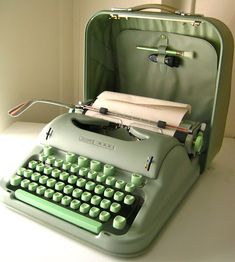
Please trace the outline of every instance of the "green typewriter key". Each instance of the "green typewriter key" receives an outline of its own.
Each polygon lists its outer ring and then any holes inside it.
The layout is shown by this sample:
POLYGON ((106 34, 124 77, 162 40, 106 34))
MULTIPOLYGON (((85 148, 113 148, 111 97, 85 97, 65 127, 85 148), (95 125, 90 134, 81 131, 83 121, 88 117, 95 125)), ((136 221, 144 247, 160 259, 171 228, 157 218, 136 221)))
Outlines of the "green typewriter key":
POLYGON ((17 170, 17 175, 23 176, 24 172, 26 169, 27 168, 21 167, 17 170))
POLYGON ((83 178, 79 178, 77 181, 76 185, 79 187, 84 187, 87 181, 85 181, 87 180, 83 178))
POLYGON ((76 178, 78 177, 74 175, 70 175, 68 178, 68 183, 72 184, 76 184, 78 178, 76 178))
POLYGON ((43 174, 50 175, 52 172, 53 168, 49 166, 45 166, 43 172, 45 173, 43 174))
POLYGON ((86 203, 82 203, 79 209, 80 212, 86 214, 84 213, 88 213, 90 209, 90 205, 86 203))
POLYGON ((122 180, 117 180, 115 184, 115 187, 119 189, 124 189, 126 182, 122 180))
POLYGON ((81 200, 86 202, 90 201, 90 200, 92 196, 93 195, 89 192, 83 192, 81 196, 81 200))
POLYGON ((116 178, 112 176, 108 176, 106 179, 105 184, 106 182, 106 185, 114 186, 116 181, 116 178))
POLYGON ((67 180, 69 176, 69 173, 68 173, 64 171, 65 172, 61 172, 60 177, 59 175, 60 180, 64 181, 68 181, 67 180))
POLYGON ((104 175, 107 176, 113 176, 115 172, 115 167, 111 165, 107 164, 105 164, 103 170, 104 175))
POLYGON ((54 155, 49 155, 51 156, 48 156, 45 162, 46 164, 53 165, 56 159, 54 155))
POLYGON ((35 182, 31 182, 28 186, 28 190, 33 192, 36 191, 36 190, 38 186, 39 185, 35 182))
POLYGON ((47 145, 45 145, 43 149, 43 151, 44 155, 48 156, 52 154, 53 152, 53 148, 51 146, 47 145))
POLYGON ((30 178, 33 173, 33 171, 29 169, 26 169, 23 174, 24 177, 26 178, 30 178))
POLYGON ((34 172, 31 177, 31 180, 34 181, 39 181, 39 179, 41 175, 40 173, 36 172, 34 172))
POLYGON ((127 183, 125 187, 125 191, 130 192, 128 193, 132 193, 135 189, 135 185, 131 183, 127 183))
POLYGON ((88 181, 85 186, 85 189, 89 191, 95 190, 94 189, 96 185, 93 181, 88 181))
POLYGON ((69 205, 72 200, 73 199, 69 196, 64 196, 61 200, 61 204, 67 206, 69 205))
POLYGON ((79 165, 77 164, 72 164, 70 168, 70 171, 73 173, 77 173, 79 170, 79 165))
POLYGON ((70 208, 74 209, 74 210, 78 209, 81 204, 81 201, 75 199, 73 200, 72 200, 70 204, 70 208))
POLYGON ((87 158, 83 156, 79 156, 78 159, 78 163, 79 167, 88 167, 89 166, 89 162, 88 158, 87 158))
POLYGON ((94 218, 98 216, 100 212, 100 209, 96 207, 92 207, 89 212, 89 216, 94 218))
POLYGON ((75 163, 77 159, 76 160, 76 155, 74 153, 68 152, 67 154, 66 152, 65 159, 66 162, 75 163))
POLYGON ((89 169, 85 167, 81 167, 79 171, 79 175, 83 177, 87 176, 87 175, 89 171, 89 169))
POLYGON ((96 171, 90 170, 87 175, 88 178, 91 179, 95 180, 96 177, 98 173, 96 171))
POLYGON ((54 178, 49 178, 47 181, 46 185, 51 188, 53 188, 57 182, 54 178))
POLYGON ((110 217, 110 213, 106 211, 102 211, 99 216, 99 219, 104 222, 107 222, 108 221, 110 217))
POLYGON ((142 175, 137 173, 133 173, 131 177, 131 183, 132 183, 136 186, 141 186, 143 183, 143 176, 142 175))
POLYGON ((47 156, 47 157, 45 161, 45 164, 52 165, 50 166, 54 165, 55 161, 56 161, 56 157, 54 155, 51 155, 47 156))
POLYGON ((101 171, 102 168, 101 163, 100 161, 95 160, 91 160, 90 165, 90 169, 94 171, 98 171, 97 172, 101 171))
POLYGON ((99 194, 103 194, 103 193, 105 189, 106 188, 102 185, 97 185, 94 190, 95 193, 101 195, 99 194))
POLYGON ((55 184, 55 189, 59 191, 62 191, 65 185, 65 183, 64 183, 60 181, 55 184))
POLYGON ((124 193, 119 191, 118 191, 114 194, 114 198, 113 196, 114 200, 118 201, 122 201, 124 197, 124 193))
POLYGON ((37 187, 36 192, 38 195, 43 195, 45 193, 46 187, 41 185, 37 187))
POLYGON ((62 166, 62 169, 66 171, 70 170, 72 164, 69 162, 64 162, 62 166))
POLYGON ((54 166, 57 167, 62 167, 63 165, 63 160, 61 159, 56 159, 54 163, 54 166))
POLYGON ((44 196, 47 198, 52 198, 54 193, 54 190, 52 189, 46 189, 44 193, 44 196))
POLYGON ((13 175, 10 179, 10 183, 12 186, 16 186, 20 185, 20 184, 22 180, 21 176, 17 175, 13 175))
POLYGON ((72 195, 72 196, 76 198, 80 198, 81 194, 82 195, 83 192, 84 191, 78 188, 77 188, 73 190, 72 195))
POLYGON ((73 186, 69 185, 66 185, 63 190, 64 193, 67 194, 71 194, 73 190, 73 186))
POLYGON ((29 183, 30 185, 30 180, 28 179, 24 179, 20 182, 22 183, 20 184, 22 188, 28 188, 29 183))
POLYGON ((132 205, 134 202, 135 201, 135 197, 131 195, 126 195, 124 199, 124 203, 128 205, 132 205))
POLYGON ((97 195, 93 195, 95 196, 92 196, 91 200, 91 204, 95 205, 99 205, 101 201, 102 198, 99 196, 97 195))
POLYGON ((59 192, 55 192, 57 193, 54 193, 52 199, 54 200, 52 201, 59 202, 60 202, 63 197, 63 194, 59 192))
POLYGON ((44 185, 44 183, 45 185, 48 179, 48 176, 42 175, 39 179, 39 183, 44 185))
POLYGON ((59 169, 53 169, 51 175, 51 176, 55 178, 59 178, 59 177, 61 173, 59 169))
POLYGON ((103 199, 100 203, 100 207, 104 209, 108 209, 110 206, 111 205, 111 201, 107 199, 103 199))
POLYGON ((108 198, 111 198, 114 194, 114 190, 111 188, 106 188, 104 192, 104 196, 108 198))
POLYGON ((125 227, 126 223, 126 218, 122 216, 119 215, 115 217, 113 221, 113 227, 119 230, 121 230, 125 227))
POLYGON ((118 213, 120 211, 121 207, 121 205, 119 203, 113 202, 110 207, 110 211, 114 213, 118 213))
POLYGON ((47 157, 48 156, 43 153, 41 153, 38 155, 39 161, 43 162, 46 161, 47 157))
POLYGON ((48 145, 44 145, 43 151, 44 155, 48 156, 53 154, 54 149, 53 151, 53 149, 54 148, 48 145))
POLYGON ((101 183, 105 181, 106 180, 106 176, 102 173, 98 173, 97 178, 96 176, 96 181, 98 182, 102 182, 101 183))
POLYGON ((37 163, 36 170, 36 171, 41 172, 43 172, 44 168, 44 164, 43 163, 39 163, 38 165, 37 163))
POLYGON ((35 169, 38 163, 37 161, 33 160, 32 160, 28 163, 28 167, 32 169, 35 169))

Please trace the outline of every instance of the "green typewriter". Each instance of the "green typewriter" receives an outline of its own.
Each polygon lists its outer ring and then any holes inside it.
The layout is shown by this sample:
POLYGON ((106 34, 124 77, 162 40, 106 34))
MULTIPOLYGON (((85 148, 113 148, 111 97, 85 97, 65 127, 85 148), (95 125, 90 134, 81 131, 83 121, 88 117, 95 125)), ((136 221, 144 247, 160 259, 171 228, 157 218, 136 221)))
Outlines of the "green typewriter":
POLYGON ((219 150, 222 142, 229 99, 233 45, 232 38, 227 28, 220 22, 215 19, 183 14, 172 8, 156 5, 148 5, 139 7, 98 12, 88 23, 86 30, 85 73, 84 100, 74 105, 45 100, 35 100, 20 104, 8 112, 12 116, 18 116, 36 102, 48 103, 68 108, 68 112, 55 118, 40 133, 37 144, 14 174, 6 175, 1 181, 0 187, 2 201, 12 208, 66 234, 113 255, 126 257, 139 255, 144 252, 191 187, 197 180, 219 150), (140 10, 151 7, 163 9, 169 13, 144 12, 140 10))

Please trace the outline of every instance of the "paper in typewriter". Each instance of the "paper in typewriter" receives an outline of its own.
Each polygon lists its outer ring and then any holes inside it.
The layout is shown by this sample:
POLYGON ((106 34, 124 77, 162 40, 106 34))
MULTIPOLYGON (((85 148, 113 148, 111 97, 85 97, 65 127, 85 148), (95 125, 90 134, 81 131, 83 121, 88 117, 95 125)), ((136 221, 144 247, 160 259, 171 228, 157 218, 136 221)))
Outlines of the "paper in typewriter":
POLYGON ((175 131, 174 129, 161 129, 152 123, 148 123, 148 121, 157 123, 157 121, 165 121, 168 125, 179 126, 185 114, 191 112, 191 106, 187 104, 180 103, 157 99, 126 94, 107 91, 103 91, 97 98, 91 107, 98 110, 102 107, 107 108, 111 115, 100 114, 100 113, 89 110, 85 114, 92 117, 101 118, 113 122, 124 125, 132 127, 137 127, 161 133, 172 136, 174 135, 175 131), (117 116, 119 114, 127 116, 127 118, 125 117, 117 116), (113 113, 118 114, 112 117, 112 112, 113 113), (137 121, 136 118, 142 119, 137 121))

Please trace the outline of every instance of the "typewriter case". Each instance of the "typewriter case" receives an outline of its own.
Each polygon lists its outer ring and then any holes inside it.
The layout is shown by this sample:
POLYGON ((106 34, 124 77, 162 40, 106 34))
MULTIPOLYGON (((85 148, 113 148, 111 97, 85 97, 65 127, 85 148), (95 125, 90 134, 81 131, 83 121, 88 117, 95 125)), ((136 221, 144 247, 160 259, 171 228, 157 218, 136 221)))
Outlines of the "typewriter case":
POLYGON ((206 123, 207 127, 205 133, 203 150, 200 156, 200 172, 202 173, 220 149, 222 143, 229 103, 233 53, 233 41, 230 31, 223 23, 215 19, 202 16, 192 15, 176 12, 175 14, 169 13, 142 11, 142 9, 153 8, 160 5, 145 5, 130 9, 116 9, 100 12, 90 19, 86 28, 85 65, 85 75, 84 96, 85 100, 95 99, 101 92, 106 90, 166 100, 191 104, 193 113, 187 119, 206 123), (137 46, 155 47, 163 50, 167 49, 193 52, 193 58, 182 57, 179 67, 170 67, 162 63, 153 63, 147 57, 155 51, 137 50, 137 46))

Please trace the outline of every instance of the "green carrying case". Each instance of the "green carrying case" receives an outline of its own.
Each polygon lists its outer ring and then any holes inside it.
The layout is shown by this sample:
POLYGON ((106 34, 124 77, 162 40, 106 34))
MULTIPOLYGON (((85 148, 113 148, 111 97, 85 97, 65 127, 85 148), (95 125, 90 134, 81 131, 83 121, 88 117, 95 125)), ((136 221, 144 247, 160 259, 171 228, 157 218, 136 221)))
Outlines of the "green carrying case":
POLYGON ((153 5, 144 5, 139 7, 100 12, 90 19, 86 28, 85 75, 85 83, 84 88, 85 100, 93 99, 104 90, 119 92, 191 104, 192 108, 192 113, 188 119, 195 121, 203 122, 207 124, 203 151, 200 157, 201 173, 206 168, 219 150, 222 143, 229 102, 230 93, 233 51, 233 40, 229 29, 221 22, 213 18, 186 14, 165 6, 153 5), (182 57, 180 66, 176 68, 159 63, 152 63, 147 57, 155 51, 140 50, 135 47, 142 46, 159 48, 167 49, 182 51, 193 52, 193 58, 182 57), (146 12, 142 11, 142 9, 158 7, 172 13, 146 12))
MULTIPOLYGON (((210 163, 221 147, 229 102, 233 51, 233 39, 227 27, 218 20, 201 16, 185 14, 167 6, 155 5, 145 5, 132 8, 99 12, 91 18, 86 28, 84 103, 75 106, 62 104, 71 110, 67 113, 59 116, 46 125, 40 134, 37 144, 18 170, 10 178, 6 176, 0 182, 1 200, 15 210, 86 244, 113 255, 125 257, 137 256, 144 252, 191 187, 210 163), (92 105, 87 101, 94 101, 102 91, 111 91, 190 104, 193 110, 184 123, 195 127, 196 132, 185 137, 173 137, 139 128, 116 126, 108 121, 85 115, 86 111, 92 105), (147 8, 157 8, 167 12, 153 12, 141 11, 147 8)), ((14 108, 10 111, 13 116, 25 110, 37 101, 30 101, 14 108)), ((61 105, 61 103, 42 100, 43 102, 61 105)))

